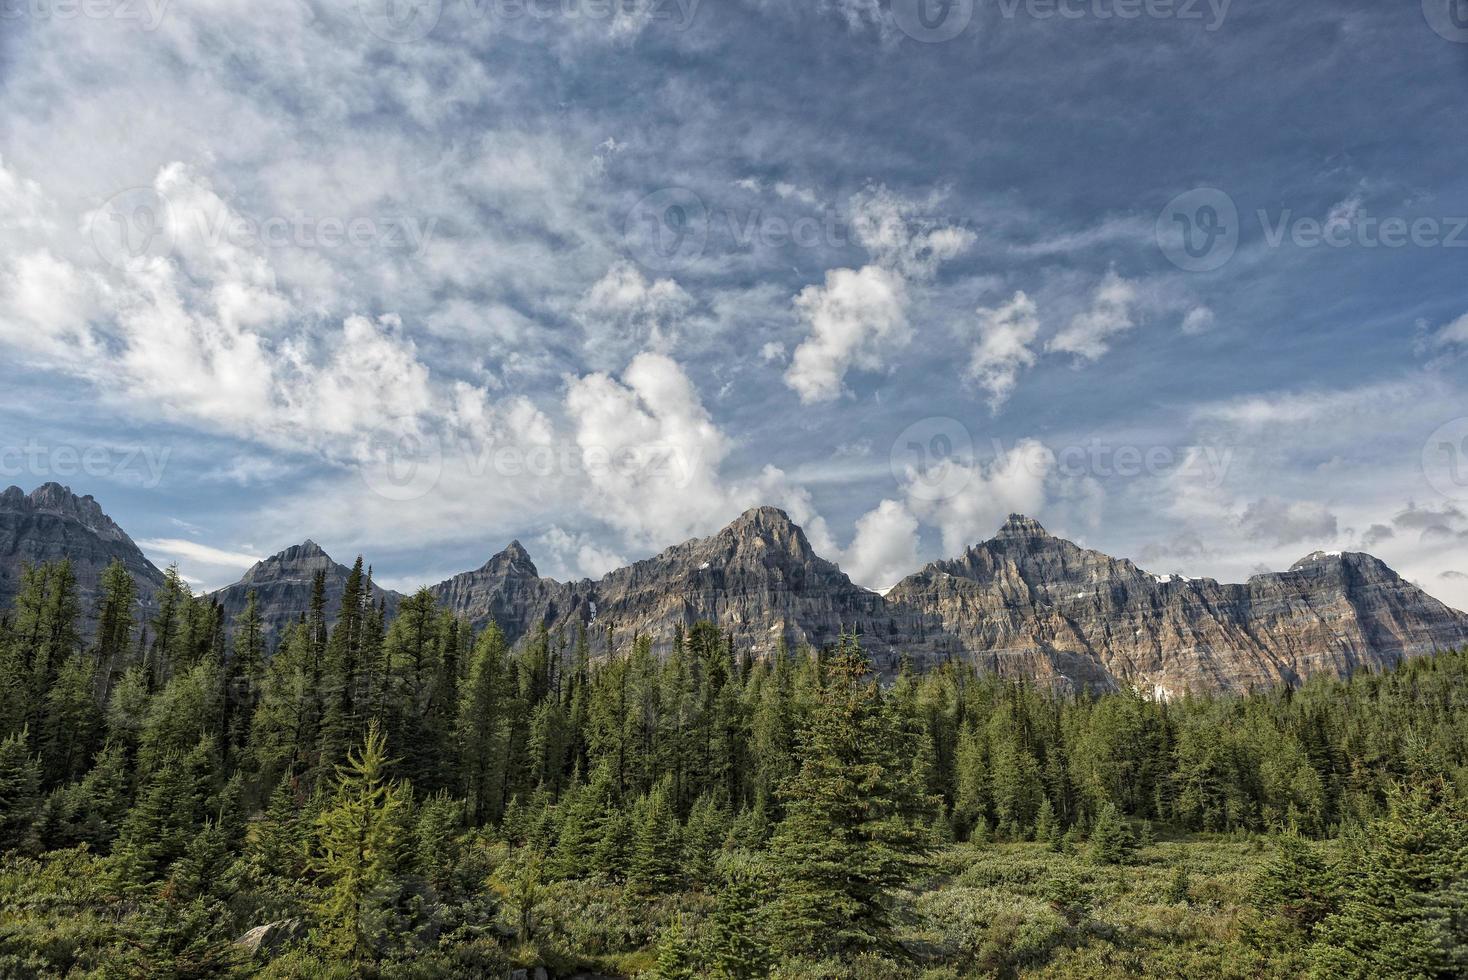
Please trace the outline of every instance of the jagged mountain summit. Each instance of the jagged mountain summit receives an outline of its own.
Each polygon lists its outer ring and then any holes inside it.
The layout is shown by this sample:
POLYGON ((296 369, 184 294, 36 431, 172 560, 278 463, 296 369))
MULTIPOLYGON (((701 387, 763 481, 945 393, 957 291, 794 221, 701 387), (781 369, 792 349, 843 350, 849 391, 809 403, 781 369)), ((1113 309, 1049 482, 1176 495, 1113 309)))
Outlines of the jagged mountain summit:
POLYGON ((141 607, 150 609, 153 594, 165 579, 163 574, 91 496, 78 496, 67 487, 51 481, 28 493, 13 485, 0 494, 0 609, 8 609, 20 588, 23 567, 66 558, 71 558, 83 611, 83 624, 87 623, 99 593, 101 575, 114 559, 123 561, 137 585, 141 607))
MULTIPOLYGON (((341 596, 351 569, 334 561, 319 545, 309 539, 253 565, 239 582, 212 593, 211 597, 222 606, 228 623, 245 610, 249 594, 254 591, 267 636, 278 639, 285 629, 309 610, 316 573, 325 571, 326 610, 329 623, 334 623, 340 611, 341 596)), ((386 602, 389 614, 395 611, 401 595, 373 585, 374 600, 386 602)))
POLYGON ((1189 690, 1240 690, 1298 681, 1316 672, 1342 676, 1362 667, 1380 669, 1406 658, 1468 644, 1468 617, 1428 596, 1371 555, 1314 553, 1284 572, 1255 575, 1242 585, 1221 584, 1214 580, 1151 575, 1134 565, 1050 535, 1034 520, 1013 515, 993 539, 973 546, 957 559, 933 563, 888 591, 887 601, 923 611, 927 656, 968 657, 993 670, 1093 688, 1138 687, 1163 697, 1189 690))
MULTIPOLYGON (((688 541, 591 581, 562 582, 543 576, 518 540, 480 567, 431 587, 440 605, 479 628, 493 621, 517 644, 544 628, 568 644, 583 636, 596 655, 643 636, 660 652, 670 648, 679 629, 705 619, 718 624, 739 651, 767 657, 780 649, 834 644, 843 632, 856 632, 879 667, 890 674, 905 656, 919 670, 952 659, 1074 690, 1132 688, 1167 698, 1189 690, 1243 690, 1327 674, 1340 677, 1362 668, 1381 669, 1408 658, 1468 645, 1468 616, 1433 599, 1369 554, 1316 552, 1282 572, 1255 575, 1242 585, 1158 575, 1050 534, 1035 520, 1015 514, 989 539, 910 575, 883 595, 855 585, 835 564, 816 554, 803 530, 778 508, 750 510, 714 535, 688 541)), ((99 574, 114 557, 121 558, 150 597, 163 575, 92 499, 50 483, 28 495, 13 487, 0 497, 0 601, 13 598, 21 564, 71 556, 90 607, 99 574)), ((325 571, 328 619, 335 620, 349 570, 308 540, 256 564, 239 582, 212 594, 231 618, 243 611, 249 592, 256 592, 267 627, 274 637, 309 610, 314 575, 325 571)), ((403 597, 374 585, 374 596, 393 612, 403 597)))

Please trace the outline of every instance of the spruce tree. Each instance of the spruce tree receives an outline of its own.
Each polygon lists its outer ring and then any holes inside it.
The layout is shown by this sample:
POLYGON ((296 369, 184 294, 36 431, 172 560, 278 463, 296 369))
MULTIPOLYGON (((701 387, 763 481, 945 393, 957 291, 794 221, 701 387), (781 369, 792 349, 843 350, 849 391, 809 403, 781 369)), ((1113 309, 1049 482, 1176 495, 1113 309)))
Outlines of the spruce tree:
POLYGON ((466 679, 460 690, 455 729, 455 743, 458 748, 461 791, 467 800, 473 822, 480 825, 497 818, 503 806, 500 794, 503 787, 504 751, 500 705, 505 692, 505 645, 503 633, 491 622, 475 641, 466 679))
POLYGON ((0 852, 16 849, 26 842, 39 800, 41 769, 39 760, 31 756, 27 733, 23 730, 5 737, 0 743, 0 852))
POLYGON ((1347 860, 1339 908, 1318 924, 1311 952, 1311 976, 1322 978, 1428 977, 1444 978, 1468 976, 1468 809, 1445 782, 1437 781, 1393 791, 1388 815, 1372 823, 1347 860))
POLYGON ((801 768, 782 788, 787 812, 771 843, 781 887, 775 910, 787 948, 821 952, 894 948, 887 893, 919 869, 930 847, 922 812, 925 802, 914 777, 891 751, 892 741, 883 728, 882 691, 858 646, 844 641, 828 663, 803 743, 801 768))
POLYGON ((671 781, 666 779, 658 784, 651 793, 639 801, 628 872, 628 887, 638 894, 660 894, 674 890, 680 882, 680 859, 681 848, 678 822, 671 803, 671 781))
POLYGON ((1094 863, 1111 864, 1124 863, 1129 860, 1136 847, 1136 842, 1124 819, 1113 804, 1107 803, 1102 808, 1092 828, 1088 845, 1088 856, 1094 863))
POLYGON ((755 980, 768 975, 774 963, 774 956, 766 938, 762 917, 765 900, 758 876, 752 867, 746 864, 731 862, 725 867, 715 906, 710 916, 705 951, 703 958, 711 976, 724 980, 755 980))

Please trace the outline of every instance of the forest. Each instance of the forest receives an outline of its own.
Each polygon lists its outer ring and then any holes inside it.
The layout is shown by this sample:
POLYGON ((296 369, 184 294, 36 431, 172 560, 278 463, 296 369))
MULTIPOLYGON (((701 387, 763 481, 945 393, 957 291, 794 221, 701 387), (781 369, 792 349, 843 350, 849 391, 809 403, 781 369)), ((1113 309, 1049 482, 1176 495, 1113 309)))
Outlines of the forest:
POLYGON ((832 646, 753 659, 708 622, 690 626, 661 657, 644 636, 619 637, 609 658, 590 658, 585 637, 538 633, 511 645, 494 625, 476 633, 419 591, 388 621, 359 558, 340 598, 329 602, 319 578, 309 613, 279 637, 267 637, 254 600, 234 622, 171 571, 142 622, 135 585, 119 563, 107 570, 96 608, 82 608, 68 562, 31 567, 0 632, 0 976, 133 977, 976 977, 1462 977, 1468 969, 1468 650, 1411 660, 1393 670, 1235 696, 1062 693, 953 664, 878 679, 854 635, 832 646))

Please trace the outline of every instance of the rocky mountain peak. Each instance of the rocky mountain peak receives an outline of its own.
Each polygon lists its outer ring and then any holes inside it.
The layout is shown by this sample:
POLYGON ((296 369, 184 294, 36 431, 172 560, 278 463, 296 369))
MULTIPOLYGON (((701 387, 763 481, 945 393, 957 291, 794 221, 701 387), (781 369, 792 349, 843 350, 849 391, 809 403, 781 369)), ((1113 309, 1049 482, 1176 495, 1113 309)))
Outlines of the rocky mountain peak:
POLYGON ((78 496, 68 487, 55 482, 47 482, 26 495, 19 487, 11 486, 0 497, 0 507, 16 510, 24 510, 37 514, 49 514, 75 521, 84 527, 109 540, 124 540, 126 536, 119 526, 106 515, 91 495, 78 496))
POLYGON ((49 482, 28 493, 13 485, 0 494, 0 610, 7 607, 19 588, 23 567, 66 558, 71 560, 84 610, 92 608, 97 597, 102 573, 113 560, 121 561, 135 580, 145 609, 164 576, 119 526, 106 515, 92 496, 79 496, 61 484, 49 482))
POLYGON ((513 540, 504 550, 494 555, 479 571, 504 577, 539 578, 539 572, 529 553, 518 540, 513 540))
POLYGON ((1045 540, 1052 537, 1040 523, 1034 519, 1021 514, 1011 514, 996 534, 994 540, 1005 541, 1022 541, 1045 540))

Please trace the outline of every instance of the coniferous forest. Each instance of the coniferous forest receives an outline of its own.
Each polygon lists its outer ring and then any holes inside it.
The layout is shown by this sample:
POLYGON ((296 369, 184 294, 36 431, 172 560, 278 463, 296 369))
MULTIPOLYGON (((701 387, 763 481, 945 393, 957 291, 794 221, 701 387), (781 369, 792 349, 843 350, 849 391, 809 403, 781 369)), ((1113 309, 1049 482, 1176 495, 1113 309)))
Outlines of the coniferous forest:
POLYGON ((476 634, 420 591, 388 621, 359 559, 339 601, 318 582, 309 616, 268 640, 254 603, 232 623, 171 571, 145 622, 123 566, 108 570, 96 608, 82 608, 68 563, 31 568, 0 635, 0 975, 100 977, 499 977, 508 975, 690 977, 1458 977, 1468 972, 1468 651, 1409 661, 1394 671, 1237 696, 1063 695, 954 664, 879 680, 853 636, 834 647, 754 660, 707 622, 691 626, 661 658, 642 637, 620 637, 611 658, 589 658, 585 637, 540 633, 510 647, 494 626, 476 634))

